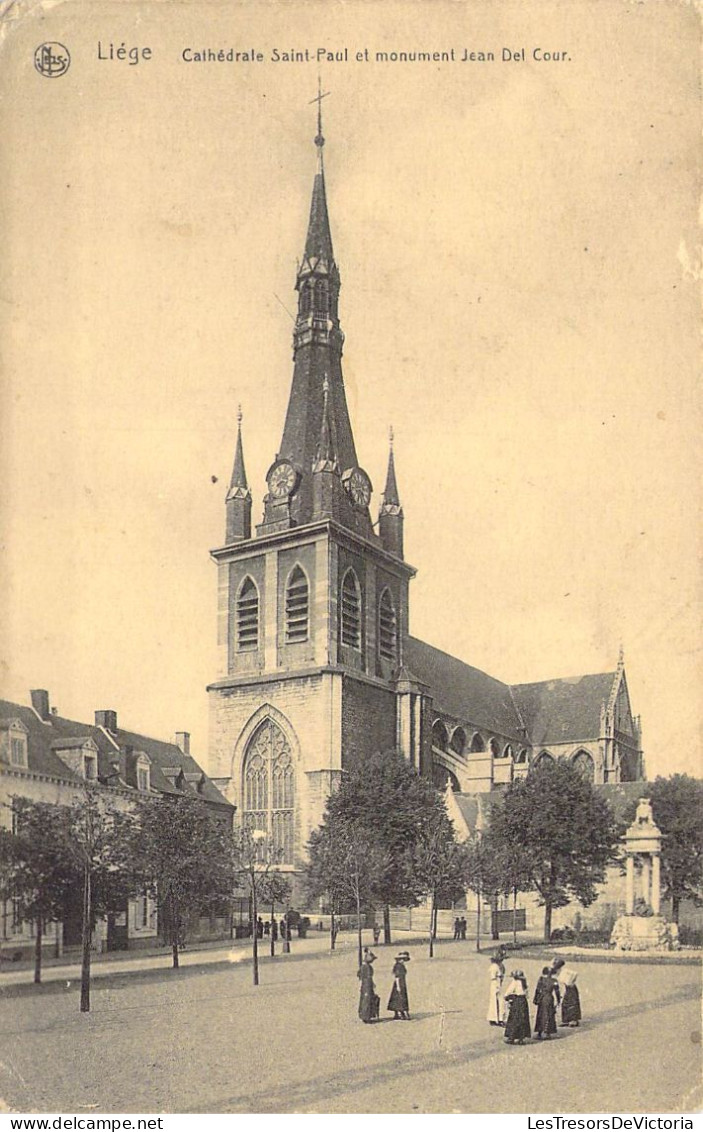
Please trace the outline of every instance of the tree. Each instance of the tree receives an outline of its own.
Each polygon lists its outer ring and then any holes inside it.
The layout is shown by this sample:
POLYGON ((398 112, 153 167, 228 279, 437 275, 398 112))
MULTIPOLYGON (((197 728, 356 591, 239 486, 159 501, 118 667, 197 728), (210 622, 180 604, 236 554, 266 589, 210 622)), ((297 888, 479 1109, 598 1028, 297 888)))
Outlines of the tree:
POLYGON ((2 898, 15 901, 19 919, 33 922, 35 927, 35 957, 34 982, 39 985, 41 978, 43 929, 47 923, 63 919, 66 900, 70 892, 81 879, 68 850, 69 832, 67 807, 15 797, 12 803, 13 829, 0 829, 0 881, 2 898))
POLYGON ((376 868, 373 897, 384 906, 384 941, 391 942, 389 908, 393 904, 408 907, 417 905, 424 893, 423 882, 415 869, 414 849, 419 843, 423 829, 432 824, 438 814, 446 814, 442 797, 431 781, 420 776, 398 751, 388 751, 375 754, 352 767, 328 802, 325 820, 331 823, 344 823, 355 830, 369 851, 373 850, 376 868), (383 868, 377 869, 383 860, 383 868))
POLYGON ((536 890, 545 910, 544 937, 546 943, 550 940, 552 910, 567 905, 574 897, 587 906, 597 898, 596 886, 604 880, 607 866, 616 859, 619 828, 606 801, 569 764, 549 763, 537 767, 524 779, 512 783, 507 789, 501 803, 491 810, 489 826, 491 840, 504 845, 523 862, 530 889, 536 890))
POLYGON ((476 925, 476 950, 480 951, 480 923, 483 897, 489 900, 493 908, 497 895, 502 891, 505 880, 500 864, 500 859, 496 851, 496 845, 489 832, 483 833, 482 826, 470 841, 465 844, 464 867, 464 884, 477 896, 476 925))
POLYGON ((186 938, 189 912, 207 913, 230 903, 233 889, 232 847, 229 831, 225 823, 214 816, 202 800, 194 796, 153 797, 141 801, 138 812, 138 823, 129 849, 135 885, 153 895, 159 902, 161 928, 164 941, 171 946, 173 969, 179 967, 179 950, 186 938))
MULTIPOLYGON (((678 924, 681 900, 690 899, 699 905, 703 903, 703 782, 685 774, 675 774, 667 778, 659 776, 653 782, 642 787, 642 794, 650 799, 655 823, 662 833, 661 859, 661 876, 663 895, 671 900, 673 921, 678 924)), ((635 803, 626 813, 627 825, 634 820, 635 803)))
MULTIPOLYGON (((353 908, 356 918, 359 967, 362 960, 362 908, 371 904, 391 864, 388 853, 369 837, 365 824, 331 814, 329 804, 322 825, 312 833, 308 846, 308 863, 306 867, 307 888, 311 896, 327 896, 334 914, 353 908)), ((332 946, 334 946, 334 919, 332 925, 332 946)))
POLYGON ((137 889, 130 851, 134 841, 135 817, 131 811, 118 810, 113 801, 98 787, 86 783, 82 799, 67 807, 67 841, 62 848, 80 876, 83 894, 82 917, 82 955, 80 1012, 88 1012, 90 1008, 91 950, 93 932, 98 918, 103 918, 111 911, 124 906, 137 889))
POLYGON ((453 826, 446 813, 438 809, 433 810, 431 819, 421 825, 414 853, 414 872, 431 898, 430 911, 429 958, 433 958, 438 903, 439 899, 452 902, 464 894, 464 879, 467 851, 455 841, 453 826))

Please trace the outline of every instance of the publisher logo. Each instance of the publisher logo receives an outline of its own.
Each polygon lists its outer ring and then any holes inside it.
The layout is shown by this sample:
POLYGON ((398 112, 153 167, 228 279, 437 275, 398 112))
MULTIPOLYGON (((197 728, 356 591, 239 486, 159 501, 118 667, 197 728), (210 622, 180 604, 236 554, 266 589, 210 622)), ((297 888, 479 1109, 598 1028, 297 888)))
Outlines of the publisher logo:
POLYGON ((34 64, 38 72, 45 77, 55 78, 65 74, 70 65, 70 53, 65 46, 57 42, 46 42, 37 47, 34 54, 34 64))

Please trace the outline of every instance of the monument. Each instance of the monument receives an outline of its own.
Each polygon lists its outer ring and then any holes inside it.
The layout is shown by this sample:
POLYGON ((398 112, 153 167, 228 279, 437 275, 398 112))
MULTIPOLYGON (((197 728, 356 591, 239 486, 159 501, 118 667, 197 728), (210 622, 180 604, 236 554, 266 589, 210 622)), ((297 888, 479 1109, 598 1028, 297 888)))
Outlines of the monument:
POLYGON ((673 950, 679 947, 677 925, 668 923, 661 914, 660 865, 662 835, 653 818, 650 799, 639 798, 634 821, 625 834, 624 843, 626 874, 625 914, 616 920, 611 937, 611 944, 621 951, 673 950), (639 875, 639 890, 636 894, 636 881, 639 875))

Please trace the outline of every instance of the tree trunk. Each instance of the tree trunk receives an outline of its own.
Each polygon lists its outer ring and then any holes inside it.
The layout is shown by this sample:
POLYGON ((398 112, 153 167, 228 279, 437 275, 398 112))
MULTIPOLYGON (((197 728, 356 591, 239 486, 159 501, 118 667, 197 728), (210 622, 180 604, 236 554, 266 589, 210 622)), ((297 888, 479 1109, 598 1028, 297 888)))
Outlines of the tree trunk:
POLYGON ((383 913, 384 940, 384 944, 388 945, 392 943, 391 931, 390 912, 390 908, 388 904, 384 904, 383 913))
POLYGON ((480 951, 480 929, 481 907, 481 901, 480 890, 476 892, 477 900, 476 927, 476 952, 480 951))
POLYGON ((436 911, 435 904, 436 898, 434 886, 433 886, 431 899, 429 945, 429 957, 433 959, 434 953, 435 923, 435 915, 436 911))
POLYGON ((36 917, 36 939, 34 942, 34 979, 35 983, 41 983, 42 979, 42 918, 41 915, 36 917))
POLYGON ((81 995, 80 1000, 80 1012, 90 1012, 90 971, 92 934, 91 919, 92 915, 91 898, 91 880, 90 865, 87 859, 84 866, 83 903, 82 937, 81 995))
POLYGON ((172 913, 172 924, 171 928, 172 934, 172 963, 173 969, 179 969, 179 936, 180 932, 179 911, 178 903, 174 898, 171 903, 172 913))
POLYGON ((259 982, 258 953, 258 926, 256 881, 256 877, 252 866, 251 879, 252 911, 252 948, 253 970, 253 985, 258 986, 259 982))
POLYGON ((492 940, 499 940, 500 936, 498 928, 498 897, 494 895, 491 899, 491 934, 492 940))
POLYGON ((330 949, 335 951, 336 943, 336 923, 335 918, 334 907, 332 906, 331 912, 330 935, 330 949))
POLYGON ((270 954, 272 958, 275 957, 275 943, 273 929, 274 920, 275 912, 275 905, 272 900, 271 909, 271 915, 270 938, 270 954))
POLYGON ((362 961, 362 935, 361 916, 360 903, 359 888, 357 883, 355 892, 356 906, 357 930, 358 954, 358 966, 361 967, 362 961))
POLYGON ((513 886, 513 941, 515 948, 517 945, 517 932, 516 921, 517 899, 517 888, 513 886))
POLYGON ((672 904, 671 911, 672 922, 678 925, 680 912, 680 903, 681 899, 678 894, 672 894, 671 901, 672 904))
POLYGON ((549 943, 551 936, 552 910, 551 904, 548 901, 545 905, 544 938, 544 943, 549 943))

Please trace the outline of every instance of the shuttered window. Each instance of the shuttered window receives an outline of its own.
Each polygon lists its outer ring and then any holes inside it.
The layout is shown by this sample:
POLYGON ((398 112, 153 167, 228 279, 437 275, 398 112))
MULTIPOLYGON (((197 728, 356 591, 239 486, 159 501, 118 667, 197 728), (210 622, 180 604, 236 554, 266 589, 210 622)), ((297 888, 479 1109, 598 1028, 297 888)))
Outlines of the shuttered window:
POLYGON ((296 566, 289 578, 286 590, 285 607, 286 631, 286 643, 295 643, 307 640, 309 633, 309 589, 307 577, 300 567, 296 566))
POLYGON ((257 649, 259 636, 259 596, 257 586, 251 578, 247 576, 240 589, 236 609, 236 628, 237 650, 242 651, 248 651, 257 649))
POLYGON ((361 593, 359 583, 354 570, 349 569, 344 576, 341 597, 341 640, 343 645, 350 646, 358 650, 361 646, 361 593))
POLYGON ((384 589, 379 603, 379 652, 381 657, 390 661, 395 661, 397 654, 396 614, 391 595, 389 589, 384 589))

